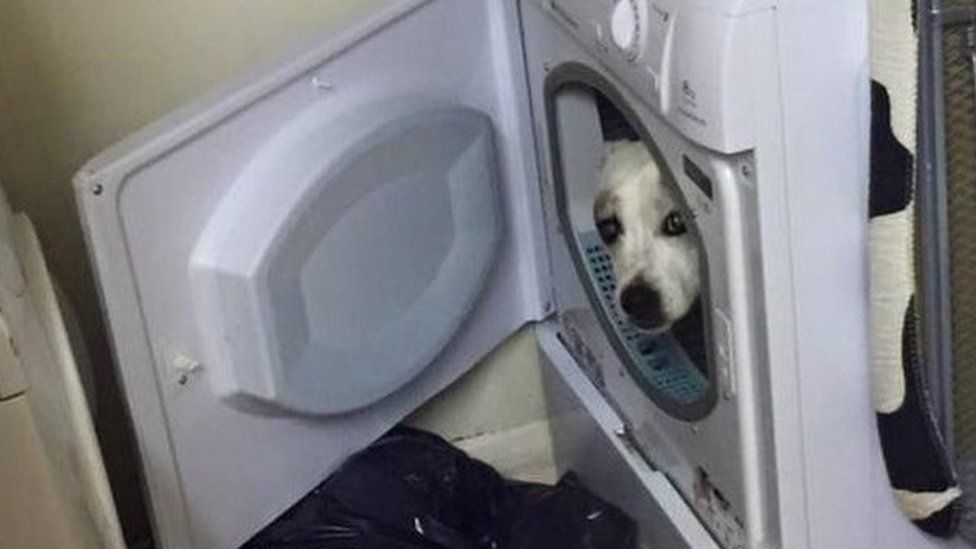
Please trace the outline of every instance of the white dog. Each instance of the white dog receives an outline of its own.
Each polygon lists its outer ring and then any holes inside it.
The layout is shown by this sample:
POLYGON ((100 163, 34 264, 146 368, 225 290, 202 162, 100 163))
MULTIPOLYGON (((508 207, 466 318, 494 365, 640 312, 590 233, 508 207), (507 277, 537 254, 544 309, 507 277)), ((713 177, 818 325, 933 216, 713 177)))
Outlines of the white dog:
POLYGON ((662 180, 661 172, 645 146, 640 141, 616 141, 607 144, 606 156, 594 205, 594 222, 611 255, 613 268, 618 282, 616 298, 617 305, 636 327, 655 334, 670 329, 674 323, 686 316, 699 297, 701 289, 700 252, 685 220, 673 191, 662 180))

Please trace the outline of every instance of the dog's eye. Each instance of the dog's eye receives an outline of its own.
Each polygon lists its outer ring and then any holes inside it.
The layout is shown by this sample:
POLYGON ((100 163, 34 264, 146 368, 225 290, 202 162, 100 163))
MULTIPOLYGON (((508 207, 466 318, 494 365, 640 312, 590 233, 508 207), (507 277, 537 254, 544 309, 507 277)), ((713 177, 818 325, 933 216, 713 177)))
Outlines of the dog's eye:
POLYGON ((611 245, 619 238, 623 231, 623 229, 617 217, 614 216, 609 218, 601 220, 597 222, 597 228, 601 238, 606 245, 611 245))
POLYGON ((666 217, 663 223, 662 228, 663 233, 668 236, 679 236, 685 234, 687 231, 687 227, 680 213, 676 211, 673 211, 666 217))

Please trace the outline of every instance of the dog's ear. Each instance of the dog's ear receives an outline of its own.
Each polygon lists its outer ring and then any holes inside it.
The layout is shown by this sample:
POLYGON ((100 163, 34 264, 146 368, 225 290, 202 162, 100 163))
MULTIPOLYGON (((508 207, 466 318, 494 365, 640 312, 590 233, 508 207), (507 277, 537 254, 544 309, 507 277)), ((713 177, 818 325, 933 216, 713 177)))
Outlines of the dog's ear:
POLYGON ((609 157, 612 153, 621 148, 633 142, 629 140, 614 140, 604 142, 604 158, 609 157))
POLYGON ((601 170, 605 167, 608 160, 615 151, 630 143, 630 141, 625 139, 621 140, 605 141, 603 145, 603 149, 601 157, 598 164, 598 168, 601 170))

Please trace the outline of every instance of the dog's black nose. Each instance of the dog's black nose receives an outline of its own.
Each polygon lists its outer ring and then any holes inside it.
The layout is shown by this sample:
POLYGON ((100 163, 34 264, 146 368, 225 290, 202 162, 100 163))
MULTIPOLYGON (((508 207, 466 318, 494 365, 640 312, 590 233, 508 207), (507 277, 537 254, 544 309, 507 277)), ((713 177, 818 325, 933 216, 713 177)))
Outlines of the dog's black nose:
POLYGON ((625 286, 620 297, 620 303, 624 313, 628 315, 635 324, 642 328, 649 329, 662 325, 664 319, 662 303, 660 293, 642 280, 638 279, 625 286))

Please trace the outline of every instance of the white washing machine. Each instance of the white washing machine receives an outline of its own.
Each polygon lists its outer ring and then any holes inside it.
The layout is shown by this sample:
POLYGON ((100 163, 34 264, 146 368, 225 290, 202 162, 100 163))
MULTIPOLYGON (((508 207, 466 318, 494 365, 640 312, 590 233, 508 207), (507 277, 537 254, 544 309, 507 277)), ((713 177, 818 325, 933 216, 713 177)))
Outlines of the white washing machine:
POLYGON ((899 514, 890 498, 870 404, 866 318, 866 230, 868 91, 866 5, 794 0, 399 0, 343 35, 294 55, 212 97, 165 118, 95 158, 75 178, 78 197, 137 434, 157 533, 162 548, 236 547, 307 493, 339 464, 449 384, 516 329, 534 322, 544 352, 556 457, 560 467, 580 470, 591 487, 635 515, 647 547, 937 547, 899 514), (618 317, 612 305, 613 280, 590 215, 601 154, 613 116, 647 144, 680 197, 704 253, 701 338, 695 351, 676 337, 647 338, 618 317))
POLYGON ((75 344, 80 336, 70 307, 61 297, 47 268, 40 242, 27 215, 12 210, 4 192, 0 189, 0 487, 0 545, 6 549, 34 549, 39 547, 124 549, 125 544, 99 446, 89 404, 93 393, 85 390, 86 367, 84 350, 75 344))

